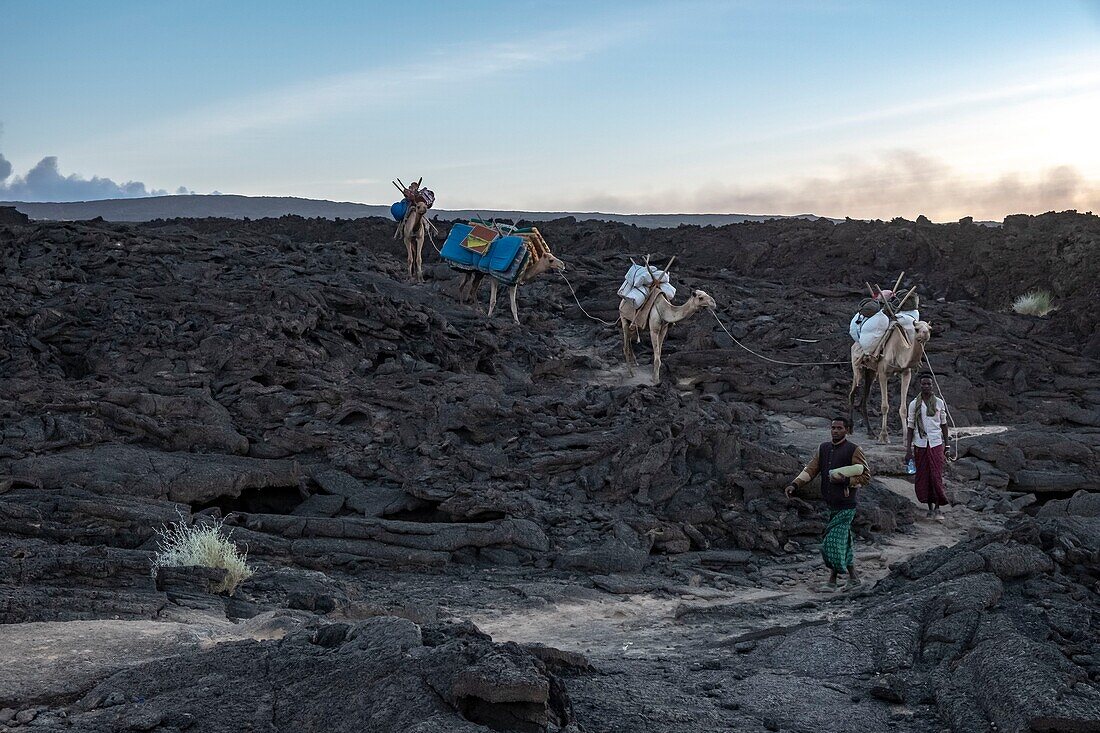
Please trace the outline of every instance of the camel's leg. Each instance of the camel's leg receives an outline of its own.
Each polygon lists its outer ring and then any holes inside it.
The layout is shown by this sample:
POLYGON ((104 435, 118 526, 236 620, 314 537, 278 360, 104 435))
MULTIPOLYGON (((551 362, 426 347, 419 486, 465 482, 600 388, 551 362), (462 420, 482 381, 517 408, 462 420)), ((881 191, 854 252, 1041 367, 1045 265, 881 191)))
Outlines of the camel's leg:
POLYGON ((651 321, 650 331, 653 354, 653 380, 654 384, 659 384, 661 363, 661 352, 665 333, 667 332, 667 326, 657 326, 655 319, 651 321))
POLYGON ((878 379, 880 390, 881 428, 878 438, 879 442, 885 444, 889 444, 888 429, 889 408, 888 389, 888 384, 889 376, 885 368, 880 367, 878 374, 878 379))
POLYGON ((899 407, 899 412, 902 428, 901 428, 903 437, 907 431, 908 405, 907 394, 910 386, 913 373, 912 369, 908 369, 901 372, 901 388, 900 395, 901 403, 899 407))
POLYGON ((511 310, 515 323, 519 324, 517 300, 518 285, 513 285, 510 289, 510 300, 511 310))
POLYGON ((620 324, 622 332, 623 342, 623 353, 630 375, 634 377, 634 357, 631 346, 629 328, 628 322, 624 319, 620 319, 620 324))
POLYGON ((865 428, 869 437, 873 437, 874 434, 869 420, 868 409, 869 396, 873 380, 873 375, 870 370, 862 369, 862 393, 860 399, 860 406, 865 428))
POLYGON ((854 426, 854 419, 855 397, 857 391, 861 385, 861 381, 862 371, 858 365, 853 361, 852 366, 852 382, 848 397, 848 413, 849 423, 854 426))
POLYGON ((477 276, 477 273, 471 272, 466 272, 462 277, 462 285, 460 286, 462 294, 462 303, 472 303, 475 308, 481 308, 481 304, 477 302, 477 293, 481 288, 481 278, 477 276))
POLYGON ((419 283, 424 283, 422 255, 425 238, 425 231, 424 227, 421 227, 416 238, 416 281, 419 283))
POLYGON ((471 273, 470 296, 475 311, 480 312, 480 307, 479 298, 480 288, 483 278, 482 274, 478 272, 471 273))
POLYGON ((495 308, 498 292, 498 281, 493 277, 490 281, 490 298, 487 316, 491 318, 495 308))
POLYGON ((413 243, 412 238, 409 232, 405 231, 403 234, 403 239, 406 247, 407 257, 407 275, 410 281, 414 278, 414 260, 413 243))

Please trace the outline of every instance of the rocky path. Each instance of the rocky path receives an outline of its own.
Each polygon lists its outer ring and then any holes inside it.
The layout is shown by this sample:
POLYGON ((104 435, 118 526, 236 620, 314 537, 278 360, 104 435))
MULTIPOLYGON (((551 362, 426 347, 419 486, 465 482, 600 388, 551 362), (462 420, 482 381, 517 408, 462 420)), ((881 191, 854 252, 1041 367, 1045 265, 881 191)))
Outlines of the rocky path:
MULTIPOLYGON (((587 678, 573 689, 575 705, 606 724, 606 731, 671 730, 685 722, 670 711, 693 708, 692 730, 719 731, 737 724, 739 730, 780 730, 779 721, 794 708, 802 710, 800 730, 812 728, 815 719, 829 730, 866 730, 870 720, 894 730, 927 730, 913 719, 931 713, 900 705, 888 710, 839 683, 806 686, 797 705, 783 669, 742 669, 730 661, 755 649, 759 640, 786 636, 794 631, 850 621, 874 586, 900 564, 936 548, 945 548, 975 536, 1002 530, 1003 516, 984 514, 961 505, 948 508, 942 520, 926 518, 904 473, 902 444, 883 445, 864 441, 866 453, 876 468, 876 484, 912 502, 918 519, 908 529, 857 543, 857 556, 866 584, 855 591, 822 592, 824 572, 817 552, 798 549, 759 564, 759 584, 739 573, 728 575, 722 589, 714 586, 715 575, 684 556, 684 564, 702 571, 684 585, 666 584, 650 591, 609 593, 599 588, 563 585, 546 594, 554 598, 538 608, 474 610, 472 620, 498 640, 546 644, 584 655, 601 676, 598 684, 587 678), (749 677, 768 689, 769 699, 785 699, 788 709, 779 717, 754 697, 752 685, 738 684, 749 677), (850 722, 831 720, 828 712, 843 707, 850 722), (624 715, 623 700, 633 700, 635 710, 624 715), (619 676, 634 680, 631 685, 613 682, 619 676), (615 691, 617 703, 609 703, 609 688, 615 691)), ((829 422, 792 416, 772 416, 772 420, 783 432, 783 439, 807 453, 816 447, 829 422)), ((962 485, 948 480, 949 497, 962 485)), ((647 585, 645 578, 634 581, 639 590, 647 585)))
MULTIPOLYGON (((725 581, 738 586, 729 590, 713 586, 714 573, 694 574, 697 585, 667 583, 656 592, 617 594, 581 587, 557 589, 560 600, 537 610, 475 612, 472 619, 496 638, 527 643, 538 641, 597 656, 639 656, 703 642, 698 629, 684 627, 678 620, 688 615, 721 613, 723 607, 741 607, 756 603, 783 610, 785 619, 794 623, 821 618, 818 605, 829 596, 821 590, 824 574, 818 553, 790 547, 790 551, 759 568, 764 584, 757 588, 740 573, 727 575, 725 581)), ((984 514, 960 505, 947 509, 943 520, 928 519, 914 497, 911 479, 904 478, 902 445, 898 444, 884 446, 865 441, 865 449, 876 470, 876 484, 912 502, 917 521, 908 531, 883 535, 857 544, 857 557, 869 587, 889 573, 889 567, 934 548, 950 546, 976 533, 998 531, 1003 525, 1004 517, 984 514)), ((783 439, 808 453, 814 449, 828 424, 825 419, 772 417, 785 431, 783 439)), ((752 623, 737 630, 748 634, 759 629, 752 623)), ((948 479, 949 496, 962 485, 948 479)), ((692 567, 691 553, 682 558, 684 566, 692 567)))

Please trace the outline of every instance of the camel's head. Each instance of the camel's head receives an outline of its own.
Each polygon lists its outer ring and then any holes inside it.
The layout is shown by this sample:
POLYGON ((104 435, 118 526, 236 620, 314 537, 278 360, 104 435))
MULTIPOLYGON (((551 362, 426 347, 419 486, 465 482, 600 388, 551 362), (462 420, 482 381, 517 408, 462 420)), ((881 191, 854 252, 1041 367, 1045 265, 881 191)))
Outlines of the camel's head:
POLYGON ((925 344, 930 340, 931 332, 931 327, 929 323, 925 321, 915 321, 914 326, 916 339, 918 343, 925 344))
POLYGON ((547 256, 549 259, 549 269, 560 272, 565 272, 566 268, 566 263, 553 255, 548 253, 547 256))
POLYGON ((422 201, 416 203, 415 209, 418 214, 422 216, 425 215, 428 210, 428 207, 426 203, 422 201))
POLYGON ((692 293, 691 299, 697 308, 710 308, 712 309, 716 307, 716 302, 710 295, 701 290, 694 290, 692 293))

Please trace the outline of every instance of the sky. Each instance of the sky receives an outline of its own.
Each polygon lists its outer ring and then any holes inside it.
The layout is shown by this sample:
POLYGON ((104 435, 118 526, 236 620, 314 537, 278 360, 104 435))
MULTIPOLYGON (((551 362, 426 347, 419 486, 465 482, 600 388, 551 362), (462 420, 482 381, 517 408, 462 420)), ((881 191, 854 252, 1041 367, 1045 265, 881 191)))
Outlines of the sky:
POLYGON ((862 218, 1002 219, 1007 214, 1069 209, 1100 211, 1100 1, 899 2, 682 0, 678 2, 529 0, 395 3, 357 2, 68 2, 0 0, 0 200, 78 200, 185 192, 288 196, 384 204, 396 199, 391 179, 420 177, 437 193, 437 208, 674 213, 816 214, 862 218))

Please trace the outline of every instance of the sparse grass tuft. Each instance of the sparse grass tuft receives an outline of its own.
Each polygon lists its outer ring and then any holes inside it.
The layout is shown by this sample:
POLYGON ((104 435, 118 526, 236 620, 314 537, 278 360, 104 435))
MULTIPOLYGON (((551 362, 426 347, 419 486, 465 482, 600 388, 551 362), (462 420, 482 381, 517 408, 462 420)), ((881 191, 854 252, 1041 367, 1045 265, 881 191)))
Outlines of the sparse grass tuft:
POLYGON ((247 553, 241 551, 229 541, 230 530, 223 533, 224 521, 218 520, 200 525, 190 525, 182 515, 179 521, 155 530, 159 538, 158 549, 152 560, 152 574, 155 578, 160 567, 182 567, 197 566, 226 569, 226 578, 213 590, 218 593, 225 592, 232 594, 240 583, 253 575, 253 571, 247 564, 247 553))
POLYGON ((1049 291, 1036 289, 1017 297, 1013 304, 1013 309, 1017 314, 1043 317, 1056 310, 1056 306, 1052 306, 1052 297, 1049 291))

